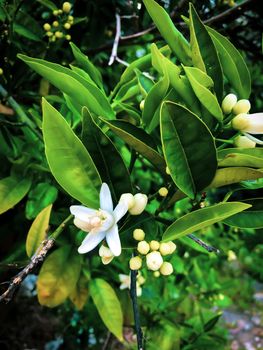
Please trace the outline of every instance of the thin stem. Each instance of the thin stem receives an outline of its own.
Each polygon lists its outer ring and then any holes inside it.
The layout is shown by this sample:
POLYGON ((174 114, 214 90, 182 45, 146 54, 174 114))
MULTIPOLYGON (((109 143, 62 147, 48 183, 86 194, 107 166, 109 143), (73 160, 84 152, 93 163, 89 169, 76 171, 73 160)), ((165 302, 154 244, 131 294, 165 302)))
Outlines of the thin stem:
POLYGON ((12 298, 14 293, 16 290, 27 276, 38 264, 44 260, 48 252, 54 245, 56 238, 61 234, 65 227, 67 223, 71 220, 73 216, 69 215, 58 227, 46 240, 42 241, 36 252, 31 259, 29 264, 13 278, 8 288, 0 297, 0 302, 3 301, 9 302, 12 298))
POLYGON ((111 54, 108 65, 112 65, 117 57, 117 54, 119 42, 121 34, 121 19, 120 15, 116 13, 115 15, 116 19, 116 32, 114 41, 111 54))
POLYGON ((138 350, 143 350, 143 335, 140 324, 140 319, 139 310, 138 306, 137 299, 136 282, 137 270, 131 270, 131 274, 130 291, 130 296, 132 301, 134 317, 135 327, 135 329, 137 337, 137 346, 138 350))

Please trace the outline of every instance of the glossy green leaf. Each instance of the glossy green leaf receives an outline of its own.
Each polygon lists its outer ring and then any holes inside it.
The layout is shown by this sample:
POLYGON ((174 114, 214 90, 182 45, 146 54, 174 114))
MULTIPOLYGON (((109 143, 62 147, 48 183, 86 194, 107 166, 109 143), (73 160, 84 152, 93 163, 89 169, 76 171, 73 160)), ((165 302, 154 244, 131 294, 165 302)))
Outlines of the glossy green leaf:
POLYGON ((240 202, 227 202, 223 203, 220 203, 191 212, 183 216, 177 220, 165 230, 163 237, 163 241, 167 241, 177 239, 185 236, 196 231, 204 228, 213 224, 221 221, 231 216, 249 208, 251 205, 240 202))
POLYGON ((203 77, 200 76, 202 75, 201 71, 198 71, 198 68, 190 67, 184 67, 184 70, 189 81, 197 97, 201 103, 218 121, 222 121, 223 119, 223 114, 221 108, 215 95, 205 86, 203 85, 208 83, 209 79, 205 73, 203 73, 203 77))
POLYGON ((93 208, 98 208, 99 202, 99 192, 101 184, 101 178, 88 152, 82 143, 74 133, 61 114, 44 99, 43 100, 43 133, 45 145, 45 149, 47 160, 53 175, 57 181, 71 196, 87 206, 93 208))
POLYGON ((129 173, 123 160, 120 154, 112 142, 95 122, 88 110, 85 108, 83 111, 82 141, 94 161, 102 180, 109 185, 115 202, 117 203, 122 193, 128 193, 132 192, 132 187, 129 173))
POLYGON ((148 12, 159 31, 176 56, 183 64, 187 65, 191 65, 192 60, 191 59, 190 47, 188 42, 183 35, 174 25, 171 19, 168 14, 163 7, 161 7, 158 3, 153 0, 143 0, 144 3, 148 12))
POLYGON ((26 38, 30 40, 40 42, 42 38, 37 35, 32 31, 26 27, 20 24, 16 23, 13 24, 13 29, 17 34, 26 38))
MULTIPOLYGON (((128 82, 133 79, 136 73, 135 74, 135 69, 139 69, 140 71, 144 71, 149 69, 151 66, 152 53, 145 55, 132 62, 124 71, 119 82, 115 87, 112 93, 112 96, 114 96, 120 87, 124 84, 128 82)), ((160 52, 165 56, 170 54, 171 52, 170 48, 167 45, 161 48, 160 47, 160 52)))
POLYGON ((146 158, 158 169, 162 172, 165 172, 165 167, 166 167, 164 158, 159 154, 155 148, 154 143, 152 139, 144 130, 124 121, 114 121, 108 122, 110 121, 103 120, 113 132, 127 143, 131 147, 146 158))
POLYGON ((154 68, 162 75, 164 75, 164 72, 167 72, 171 86, 173 87, 176 92, 184 102, 189 109, 200 116, 200 109, 199 102, 195 95, 193 90, 188 80, 185 76, 180 75, 182 71, 180 67, 179 67, 163 55, 156 45, 152 43, 151 47, 152 57, 152 63, 154 68))
POLYGON ((65 245, 51 253, 45 260, 40 271, 37 282, 37 290, 38 300, 40 304, 49 307, 55 307, 63 303, 67 299, 74 289, 79 278, 81 267, 81 257, 74 248, 68 245, 65 245))
POLYGON ((34 219, 40 212, 42 210, 51 204, 54 203, 57 197, 58 192, 57 188, 53 186, 48 183, 42 183, 40 182, 37 184, 29 191, 26 206, 26 218, 30 220, 34 219))
POLYGON ((29 257, 31 257, 35 254, 41 243, 46 238, 49 225, 49 221, 52 207, 52 203, 50 205, 43 209, 37 216, 33 222, 29 230, 26 241, 26 252, 28 256, 29 257))
POLYGON ((0 180, 0 214, 1 214, 12 208, 24 198, 24 197, 28 192, 30 188, 31 184, 31 180, 26 178, 22 179, 17 178, 13 176, 9 176, 0 180))
POLYGON ((239 99, 245 99, 249 98, 251 90, 251 80, 249 71, 245 62, 242 56, 238 50, 234 46, 226 37, 222 35, 212 28, 206 27, 211 37, 218 52, 219 57, 224 74, 227 78, 229 82, 237 92, 239 99))
POLYGON ((215 176, 212 181, 207 188, 207 189, 212 188, 216 188, 247 180, 255 180, 263 177, 263 172, 258 170, 245 167, 231 167, 227 168, 217 169, 215 176))
POLYGON ((231 226, 242 228, 249 228, 256 229, 263 228, 263 198, 256 198, 252 199, 247 199, 243 201, 247 204, 250 204, 251 206, 248 210, 244 211, 224 220, 224 223, 231 226))
POLYGON ((172 178, 177 187, 191 198, 194 198, 197 192, 205 188, 212 180, 215 174, 217 166, 216 151, 213 137, 207 127, 200 118, 181 105, 170 102, 164 102, 161 108, 161 136, 164 154, 167 165, 171 173, 172 178))
POLYGON ((123 339, 122 331, 123 325, 123 316, 121 306, 113 288, 104 280, 99 278, 97 278, 90 281, 90 294, 92 298, 102 320, 111 333, 113 333, 121 342, 123 339))
POLYGON ((76 308, 79 311, 83 309, 88 299, 89 295, 89 281, 86 276, 82 273, 81 274, 77 283, 71 294, 69 296, 70 299, 76 308))
POLYGON ((190 40, 192 53, 192 57, 194 66, 202 70, 208 74, 212 78, 214 82, 214 87, 217 97, 221 103, 222 98, 223 88, 223 75, 221 66, 219 58, 216 49, 212 40, 205 26, 200 19, 192 4, 190 4, 190 40))
POLYGON ((72 42, 70 42, 70 47, 71 45, 72 52, 78 64, 91 78, 101 89, 103 86, 102 81, 102 77, 100 72, 95 66, 89 59, 86 55, 82 53, 80 49, 72 42))
POLYGON ((63 66, 40 59, 33 58, 20 54, 17 56, 38 73, 63 92, 68 95, 81 106, 86 106, 93 112, 98 115, 110 118, 114 118, 114 113, 107 99, 102 91, 97 87, 86 80, 81 76, 75 72, 63 66))
POLYGON ((246 149, 230 148, 231 149, 226 149, 218 151, 218 157, 219 163, 217 164, 221 167, 235 167, 233 166, 240 167, 263 168, 263 149, 259 148, 246 149))
POLYGON ((140 91, 144 98, 145 98, 151 89, 154 85, 154 82, 152 78, 147 76, 143 73, 141 72, 137 69, 135 69, 135 72, 138 80, 138 84, 140 88, 140 91))
POLYGON ((155 113, 165 97, 168 91, 169 85, 169 80, 167 72, 165 72, 164 76, 155 84, 149 92, 145 100, 144 109, 143 108, 142 119, 143 121, 146 125, 146 129, 150 132, 154 130, 157 126, 159 123, 159 113, 157 113, 157 118, 154 118, 155 113))

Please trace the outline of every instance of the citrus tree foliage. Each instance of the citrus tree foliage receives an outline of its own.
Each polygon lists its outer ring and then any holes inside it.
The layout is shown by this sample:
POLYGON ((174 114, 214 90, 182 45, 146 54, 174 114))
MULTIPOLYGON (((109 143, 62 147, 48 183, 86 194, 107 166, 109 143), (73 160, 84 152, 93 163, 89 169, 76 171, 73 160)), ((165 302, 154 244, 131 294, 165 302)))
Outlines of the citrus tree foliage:
MULTIPOLYGON (((28 141, 24 146, 23 158, 13 162, 12 171, 0 180, 0 213, 8 211, 27 196, 25 211, 28 219, 34 219, 26 237, 26 251, 29 258, 36 254, 41 243, 47 236, 49 221, 56 227, 68 215, 70 204, 74 220, 58 239, 58 243, 45 260, 39 272, 37 283, 37 296, 40 304, 52 308, 69 301, 79 310, 93 311, 93 317, 98 314, 107 329, 123 343, 124 325, 134 325, 128 293, 118 289, 130 288, 130 270, 140 270, 137 280, 137 292, 145 333, 148 337, 147 349, 203 349, 213 345, 219 349, 224 348, 224 339, 212 331, 221 315, 206 304, 206 292, 214 301, 214 306, 228 306, 228 297, 218 298, 221 289, 217 271, 208 255, 206 244, 197 245, 196 236, 218 244, 214 252, 228 250, 228 238, 217 239, 222 231, 232 234, 234 229, 255 230, 263 227, 263 205, 255 190, 262 188, 263 168, 261 140, 253 135, 263 133, 263 115, 249 114, 251 87, 250 74, 243 56, 227 38, 202 22, 193 5, 189 6, 189 17, 182 18, 188 29, 187 39, 175 26, 165 9, 153 0, 143 0, 144 5, 166 45, 151 42, 149 53, 133 61, 122 73, 115 87, 109 92, 106 88, 100 71, 74 43, 69 43, 75 61, 68 66, 23 54, 17 55, 30 70, 40 75, 44 85, 55 87, 58 94, 52 95, 47 92, 42 100, 42 116, 33 105, 29 121, 24 115, 24 134, 28 141), (112 215, 115 222, 108 226, 103 237, 95 244, 93 238, 101 232, 94 230, 112 215), (33 174, 53 174, 36 184, 33 174), (121 254, 114 252, 118 234, 120 238, 121 254), (113 205, 107 202, 109 197, 103 191, 107 183, 113 205), (60 211, 51 209, 53 203, 60 206, 60 211), (188 252, 190 263, 184 262, 188 252), (156 192, 150 189, 153 181, 156 192), (250 198, 245 194, 252 190, 250 198)), ((8 156, 13 158, 21 142, 17 136, 10 139, 11 147, 1 135, 8 156)), ((18 23, 14 29, 16 33, 34 41, 39 41, 40 29, 31 35, 18 23)), ((52 44, 54 33, 46 26, 46 34, 52 44)), ((52 11, 57 11, 50 2, 45 2, 52 11)))

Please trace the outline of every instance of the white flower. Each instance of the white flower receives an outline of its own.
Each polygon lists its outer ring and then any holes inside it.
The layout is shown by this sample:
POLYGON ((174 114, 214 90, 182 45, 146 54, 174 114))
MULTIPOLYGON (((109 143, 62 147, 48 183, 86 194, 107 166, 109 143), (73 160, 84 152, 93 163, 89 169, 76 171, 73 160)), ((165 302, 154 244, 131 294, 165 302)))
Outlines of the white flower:
POLYGON ((106 238, 107 243, 114 256, 119 256, 121 253, 121 244, 119 236, 117 223, 126 213, 128 209, 126 204, 123 202, 119 203, 113 211, 113 204, 111 194, 107 184, 103 182, 100 192, 100 209, 96 210, 79 205, 70 206, 70 212, 75 216, 74 223, 77 227, 84 231, 89 233, 85 238, 78 250, 81 255, 94 249, 100 242, 106 238))
POLYGON ((263 134, 263 113, 259 113, 251 114, 242 113, 233 118, 233 119, 231 123, 232 127, 235 129, 240 131, 247 137, 252 141, 257 143, 258 144, 263 144, 263 142, 255 137, 254 137, 249 134, 263 134))
POLYGON ((159 269, 163 263, 163 259, 160 253, 161 252, 154 251, 148 254, 147 253, 146 260, 146 264, 149 270, 155 271, 159 270, 159 269))

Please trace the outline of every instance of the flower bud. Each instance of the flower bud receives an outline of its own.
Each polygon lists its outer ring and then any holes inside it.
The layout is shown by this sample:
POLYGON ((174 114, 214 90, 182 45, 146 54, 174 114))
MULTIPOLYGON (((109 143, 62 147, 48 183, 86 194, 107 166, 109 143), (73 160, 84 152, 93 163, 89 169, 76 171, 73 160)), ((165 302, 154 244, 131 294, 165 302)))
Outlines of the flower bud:
POLYGON ((233 128, 241 131, 244 132, 252 134, 263 134, 263 113, 247 114, 243 113, 238 115, 232 120, 232 126, 233 128))
POLYGON ((129 210, 129 213, 132 215, 140 215, 144 210, 146 206, 148 201, 148 197, 144 194, 138 193, 134 195, 134 199, 135 203, 129 210))
POLYGON ((54 10, 53 13, 54 16, 56 16, 60 13, 59 12, 58 10, 54 10))
POLYGON ((49 37, 50 37, 54 34, 50 31, 49 31, 45 33, 47 34, 46 35, 49 37))
POLYGON ((160 252, 155 251, 148 254, 147 253, 146 260, 146 264, 149 270, 155 271, 159 270, 159 269, 163 263, 163 259, 160 253, 160 252))
POLYGON ((62 38, 63 37, 63 33, 59 31, 56 31, 55 33, 55 37, 58 38, 62 38))
POLYGON ((244 99, 242 99, 238 101, 233 108, 232 112, 236 115, 243 113, 248 113, 251 107, 251 105, 249 101, 250 100, 244 99))
POLYGON ((228 94, 223 100, 221 105, 223 113, 226 114, 230 114, 234 106, 236 105, 237 101, 237 96, 234 94, 228 94))
POLYGON ((160 246, 159 250, 162 256, 165 256, 171 254, 171 250, 170 245, 169 243, 161 243, 160 246))
POLYGON ((139 106, 141 111, 143 111, 145 102, 145 100, 143 100, 141 101, 139 106))
POLYGON ((68 30, 69 29, 71 28, 71 24, 67 22, 67 23, 64 24, 64 28, 68 30))
POLYGON ((172 264, 168 262, 164 262, 160 268, 160 273, 165 276, 167 276, 173 273, 173 268, 172 264))
POLYGON ((68 22, 71 24, 73 24, 74 20, 74 17, 70 15, 68 17, 68 22))
POLYGON ((69 40, 67 41, 71 40, 71 35, 68 34, 65 36, 66 40, 69 40))
POLYGON ((145 232, 141 229, 135 229, 133 232, 133 238, 138 241, 143 241, 145 237, 145 232))
POLYGON ((52 23, 53 27, 58 27, 59 26, 59 22, 57 21, 55 21, 52 23))
POLYGON ((134 256, 136 257, 132 257, 129 262, 130 269, 133 270, 137 270, 141 268, 142 266, 142 259, 138 256, 134 256))
POLYGON ((130 193, 125 193, 121 195, 119 202, 123 202, 127 205, 128 209, 132 208, 135 204, 135 200, 133 195, 130 193))
POLYGON ((154 240, 153 239, 150 243, 150 249, 153 251, 157 251, 159 249, 160 245, 160 243, 158 241, 154 240))
POLYGON ((168 189, 165 187, 161 187, 158 192, 160 196, 165 197, 166 197, 168 193, 168 189))
POLYGON ((150 248, 149 244, 146 241, 142 241, 138 243, 137 248, 137 249, 140 254, 145 255, 149 252, 150 248))
POLYGON ((137 282, 140 286, 141 285, 145 283, 145 279, 142 275, 138 275, 137 278, 137 282))
POLYGON ((3 70, 4 69, 0 68, 0 75, 3 75, 3 70))
POLYGON ((50 31, 51 27, 52 26, 48 23, 45 23, 43 26, 44 30, 46 31, 50 31))
POLYGON ((158 278, 159 276, 160 278, 160 272, 158 271, 154 271, 154 274, 153 272, 154 277, 158 278))
POLYGON ((168 242, 168 243, 170 247, 170 254, 174 253, 177 247, 176 244, 171 241, 168 242))
POLYGON ((113 260, 114 256, 111 250, 107 247, 103 245, 102 244, 99 250, 99 255, 102 259, 102 263, 105 265, 109 264, 112 260, 113 260))
POLYGON ((62 6, 62 8, 63 12, 68 13, 70 12, 71 8, 71 4, 68 2, 64 2, 62 6))
POLYGON ((234 143, 235 147, 240 148, 254 148, 256 145, 256 143, 248 138, 249 137, 244 136, 240 136, 242 135, 238 136, 234 139, 234 143))
POLYGON ((138 283, 136 285, 136 293, 137 297, 140 297, 142 294, 142 289, 138 283))

